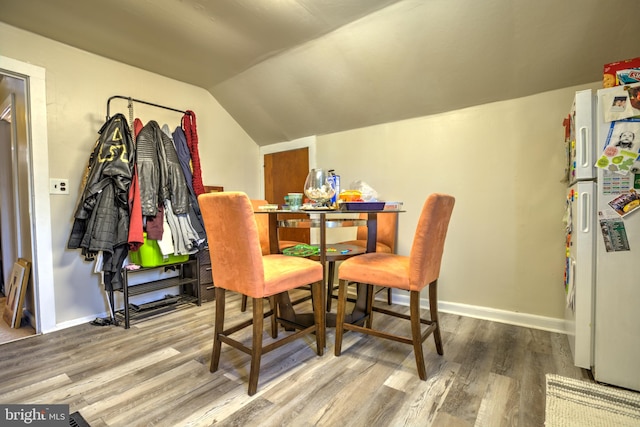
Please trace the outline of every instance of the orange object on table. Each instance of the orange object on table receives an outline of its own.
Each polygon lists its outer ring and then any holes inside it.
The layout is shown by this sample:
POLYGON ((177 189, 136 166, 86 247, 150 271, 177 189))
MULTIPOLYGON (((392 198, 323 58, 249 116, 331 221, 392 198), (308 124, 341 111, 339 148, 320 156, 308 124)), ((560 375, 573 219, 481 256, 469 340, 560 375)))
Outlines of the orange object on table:
POLYGON ((339 195, 339 199, 345 202, 361 201, 362 193, 361 191, 355 190, 344 190, 346 191, 342 191, 339 195))

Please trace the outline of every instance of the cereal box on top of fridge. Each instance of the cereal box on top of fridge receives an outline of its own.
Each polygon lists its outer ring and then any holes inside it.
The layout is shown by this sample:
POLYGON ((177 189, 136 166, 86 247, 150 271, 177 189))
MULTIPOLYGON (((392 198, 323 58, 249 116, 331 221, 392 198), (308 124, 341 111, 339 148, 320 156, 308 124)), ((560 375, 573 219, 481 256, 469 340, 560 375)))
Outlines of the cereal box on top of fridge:
POLYGON ((617 80, 620 85, 624 85, 636 83, 640 82, 640 67, 635 69, 630 69, 618 70, 616 73, 617 80))
POLYGON ((634 58, 607 64, 604 65, 603 76, 603 87, 607 88, 616 86, 622 84, 618 79, 617 75, 617 71, 621 70, 634 69, 640 69, 640 57, 636 57, 638 58, 634 58))

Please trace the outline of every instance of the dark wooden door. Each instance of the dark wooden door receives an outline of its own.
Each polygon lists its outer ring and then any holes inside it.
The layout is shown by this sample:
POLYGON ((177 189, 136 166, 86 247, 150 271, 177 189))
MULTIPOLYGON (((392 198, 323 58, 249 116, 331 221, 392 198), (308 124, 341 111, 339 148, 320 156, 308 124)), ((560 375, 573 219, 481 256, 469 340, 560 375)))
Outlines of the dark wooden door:
MULTIPOLYGON (((264 168, 265 198, 268 202, 280 205, 284 204, 284 196, 290 192, 297 192, 304 193, 304 184, 309 171, 309 151, 307 147, 298 149, 268 154, 264 156, 264 168)), ((290 240, 310 243, 310 229, 281 228, 279 235, 280 240, 290 240)), ((300 213, 283 216, 283 218, 292 218, 301 217, 300 213)))

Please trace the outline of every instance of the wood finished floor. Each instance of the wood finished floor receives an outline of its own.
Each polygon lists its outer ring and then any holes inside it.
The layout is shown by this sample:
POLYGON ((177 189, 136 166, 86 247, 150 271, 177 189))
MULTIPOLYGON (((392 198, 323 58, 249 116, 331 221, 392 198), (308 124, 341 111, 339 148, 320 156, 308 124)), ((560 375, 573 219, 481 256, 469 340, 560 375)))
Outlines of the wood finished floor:
MULTIPOLYGON (((113 326, 102 327, 85 324, 48 334, 0 345, 0 403, 70 404, 70 412, 79 411, 92 426, 293 426, 543 426, 545 406, 545 374, 554 373, 573 378, 588 379, 588 372, 572 366, 566 335, 441 313, 444 356, 437 355, 432 337, 424 343, 429 380, 419 381, 411 346, 349 332, 345 334, 342 356, 333 356, 334 329, 328 330, 326 355, 317 357, 312 336, 299 340, 263 356, 258 393, 250 398, 247 394, 249 356, 224 345, 219 372, 209 373, 214 303, 175 312, 133 324, 129 330, 113 326)), ((387 330, 406 331, 409 323, 377 314, 374 325, 386 322, 387 330)), ((227 311, 239 313, 240 298, 228 294, 227 311)), ((227 325, 233 324, 239 317, 228 317, 227 325)))

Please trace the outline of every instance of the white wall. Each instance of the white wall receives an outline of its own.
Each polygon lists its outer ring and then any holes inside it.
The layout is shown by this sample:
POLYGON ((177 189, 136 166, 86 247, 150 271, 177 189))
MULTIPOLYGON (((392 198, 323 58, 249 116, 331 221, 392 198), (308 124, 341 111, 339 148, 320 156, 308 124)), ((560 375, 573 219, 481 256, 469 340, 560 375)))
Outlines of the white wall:
MULTIPOLYGON (((3 47, 2 55, 46 68, 47 117, 50 177, 70 179, 70 196, 50 195, 54 280, 55 310, 56 324, 61 327, 88 320, 107 311, 107 305, 96 274, 92 273, 92 264, 83 260, 78 250, 67 250, 66 246, 81 185, 81 180, 92 148, 98 136, 97 132, 105 121, 107 99, 114 95, 124 95, 183 110, 189 109, 196 113, 204 185, 221 185, 226 188, 246 191, 252 198, 259 195, 259 171, 246 165, 258 165, 258 147, 206 90, 97 56, 7 25, 0 22, 0 37, 3 47)), ((181 114, 134 103, 135 115, 145 122, 152 119, 167 124, 172 128, 180 124, 181 114)), ((111 104, 111 115, 120 112, 127 115, 126 100, 114 100, 111 104)))
POLYGON ((400 215, 398 253, 408 255, 419 213, 426 196, 433 192, 450 193, 456 197, 456 204, 450 225, 439 283, 439 300, 454 311, 465 312, 467 305, 483 307, 493 312, 486 317, 500 317, 499 312, 515 313, 559 319, 563 318, 564 227, 562 221, 565 205, 565 190, 562 181, 565 160, 563 118, 568 114, 575 90, 599 85, 595 83, 512 100, 475 107, 448 113, 317 137, 317 167, 334 168, 340 176, 343 190, 356 179, 363 180, 376 189, 384 200, 403 201, 406 212, 400 215))

